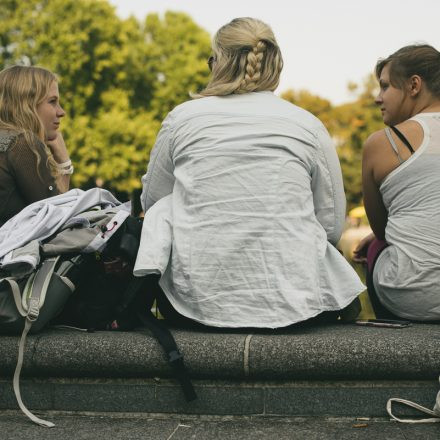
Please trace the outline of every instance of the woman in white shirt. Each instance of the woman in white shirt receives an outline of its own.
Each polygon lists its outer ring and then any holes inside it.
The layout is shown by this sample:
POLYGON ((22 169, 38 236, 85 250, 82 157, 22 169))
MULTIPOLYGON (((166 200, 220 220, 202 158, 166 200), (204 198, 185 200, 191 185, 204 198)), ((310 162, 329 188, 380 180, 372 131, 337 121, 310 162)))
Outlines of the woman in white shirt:
POLYGON ((422 321, 440 320, 440 103, 440 52, 428 45, 405 46, 376 65, 376 72, 381 91, 375 100, 381 109, 384 122, 388 127, 371 135, 365 143, 363 159, 363 184, 365 208, 374 233, 362 241, 354 253, 358 262, 366 261, 368 266, 367 282, 369 294, 378 317, 385 318, 398 317, 422 321))
POLYGON ((172 240, 168 264, 165 268, 152 261, 137 264, 138 274, 160 273, 160 285, 166 296, 161 300, 167 315, 175 309, 174 318, 190 319, 206 325, 221 327, 255 327, 278 328, 319 316, 326 312, 338 311, 352 302, 364 288, 356 274, 335 247, 341 235, 345 216, 345 201, 340 167, 334 146, 323 124, 310 113, 274 95, 283 65, 281 53, 270 26, 251 18, 238 18, 222 27, 213 39, 213 54, 208 63, 212 71, 210 83, 192 100, 176 107, 164 121, 152 153, 147 173, 143 177, 142 205, 148 222, 150 208, 165 219, 171 230, 172 240))

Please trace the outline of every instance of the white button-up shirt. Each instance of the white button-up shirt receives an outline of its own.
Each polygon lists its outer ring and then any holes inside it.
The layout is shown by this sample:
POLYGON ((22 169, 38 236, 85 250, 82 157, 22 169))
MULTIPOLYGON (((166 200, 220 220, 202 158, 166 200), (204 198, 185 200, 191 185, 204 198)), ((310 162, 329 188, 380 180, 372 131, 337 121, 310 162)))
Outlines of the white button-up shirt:
MULTIPOLYGON (((171 225, 171 254, 166 268, 156 268, 162 275, 160 284, 171 303, 179 313, 207 325, 226 327, 281 327, 310 318, 324 311, 340 309, 348 304, 365 288, 352 268, 334 247, 341 235, 345 214, 345 201, 340 166, 332 141, 322 123, 310 113, 277 97, 270 91, 222 97, 208 97, 187 102, 175 108, 164 121, 151 155, 148 171, 143 177, 142 206, 146 212, 159 200, 170 193, 169 209, 158 209, 166 225, 171 225)), ((153 265, 145 261, 143 267, 147 273, 155 271, 153 265)), ((160 227, 156 218, 151 224, 160 227)), ((138 268, 141 274, 142 265, 139 261, 138 268)))

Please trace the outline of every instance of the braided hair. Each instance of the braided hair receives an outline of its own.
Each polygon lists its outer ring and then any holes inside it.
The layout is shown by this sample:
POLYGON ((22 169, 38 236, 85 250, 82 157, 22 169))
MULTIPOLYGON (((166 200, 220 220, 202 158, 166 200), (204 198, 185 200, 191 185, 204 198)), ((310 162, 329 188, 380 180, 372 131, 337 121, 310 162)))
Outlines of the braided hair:
POLYGON ((213 40, 213 51, 214 61, 212 65, 212 77, 206 88, 193 97, 212 96, 222 96, 232 94, 239 94, 258 91, 275 90, 279 83, 279 79, 283 64, 281 53, 271 28, 266 24, 257 19, 245 17, 246 18, 236 18, 218 30, 213 40))

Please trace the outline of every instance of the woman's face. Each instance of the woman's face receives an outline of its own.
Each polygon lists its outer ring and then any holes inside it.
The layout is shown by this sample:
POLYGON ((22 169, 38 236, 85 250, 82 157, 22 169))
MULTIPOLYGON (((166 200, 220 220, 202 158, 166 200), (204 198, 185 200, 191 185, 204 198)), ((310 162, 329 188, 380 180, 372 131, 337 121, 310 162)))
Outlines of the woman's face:
POLYGON ((46 96, 43 100, 37 107, 37 113, 43 125, 45 133, 46 141, 51 141, 56 139, 58 129, 60 124, 60 120, 65 114, 59 102, 59 97, 58 84, 54 81, 50 87, 46 96))
POLYGON ((409 107, 408 96, 403 89, 398 89, 391 84, 389 74, 390 65, 388 63, 382 70, 379 80, 380 91, 375 100, 376 104, 380 106, 384 123, 387 125, 395 125, 408 119, 412 116, 411 111, 409 107))

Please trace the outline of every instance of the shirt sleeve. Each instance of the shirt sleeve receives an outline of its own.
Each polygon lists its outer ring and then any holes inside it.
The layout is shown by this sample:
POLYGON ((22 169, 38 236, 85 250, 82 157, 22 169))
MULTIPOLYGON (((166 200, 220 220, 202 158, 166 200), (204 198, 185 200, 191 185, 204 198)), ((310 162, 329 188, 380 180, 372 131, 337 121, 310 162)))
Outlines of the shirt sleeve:
POLYGON ((44 144, 36 138, 33 152, 31 148, 27 143, 24 137, 20 135, 10 150, 8 157, 9 163, 15 178, 17 187, 25 203, 28 204, 59 194, 55 180, 51 173, 47 162, 48 156, 44 144))
POLYGON ((315 214, 317 219, 326 231, 328 241, 334 245, 337 244, 341 236, 345 220, 346 201, 343 184, 341 168, 335 147, 326 129, 323 126, 318 129, 317 136, 318 143, 317 160, 314 168, 312 172, 312 186, 315 214))
POLYGON ((169 114, 163 122, 154 146, 152 150, 146 174, 142 178, 142 187, 141 202, 144 213, 156 202, 167 195, 172 193, 175 181, 174 172, 174 165, 172 159, 172 128, 171 124, 172 118, 169 114))

